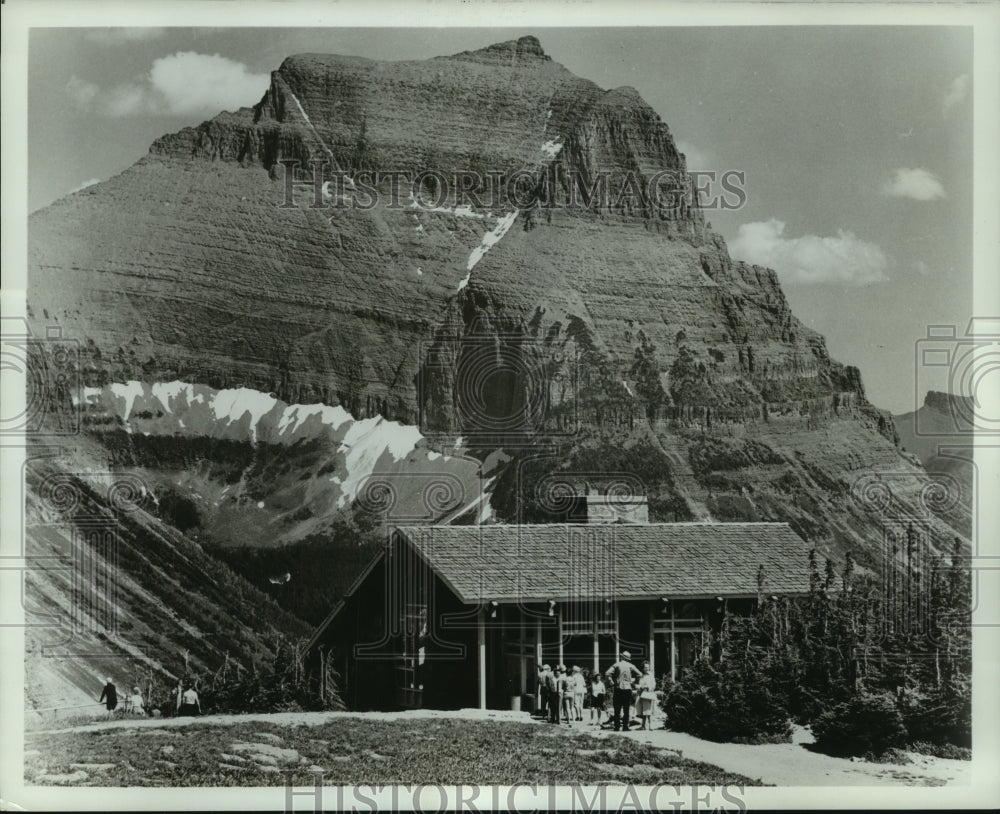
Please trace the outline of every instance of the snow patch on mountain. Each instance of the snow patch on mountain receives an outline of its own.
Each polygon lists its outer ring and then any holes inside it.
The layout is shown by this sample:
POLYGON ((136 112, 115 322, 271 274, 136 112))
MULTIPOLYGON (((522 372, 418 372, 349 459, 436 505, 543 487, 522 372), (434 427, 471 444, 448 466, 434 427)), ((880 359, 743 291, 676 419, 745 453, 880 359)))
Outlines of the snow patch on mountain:
POLYGON ((481 245, 475 248, 470 255, 467 262, 467 274, 459 283, 458 288, 459 292, 467 286, 471 277, 471 272, 478 263, 489 251, 508 231, 518 216, 518 210, 514 210, 499 219, 497 225, 483 236, 481 245))
POLYGON ((335 430, 347 421, 353 420, 352 415, 340 406, 330 406, 319 403, 307 405, 288 405, 284 410, 277 426, 279 437, 287 432, 295 433, 311 416, 318 416, 320 424, 328 426, 335 430))
POLYGON ((249 433, 251 442, 257 442, 257 427, 263 417, 275 409, 279 404, 278 400, 271 396, 248 388, 231 389, 223 390, 217 392, 212 402, 213 409, 217 419, 234 423, 243 419, 246 415, 250 415, 249 433))
POLYGON ((249 388, 214 390, 203 385, 178 381, 150 384, 131 381, 99 388, 84 388, 82 401, 89 412, 113 412, 124 421, 126 431, 150 435, 156 434, 244 439, 253 444, 262 443, 292 444, 302 438, 326 440, 330 455, 338 459, 337 470, 327 481, 335 488, 335 503, 339 508, 353 501, 369 475, 400 473, 438 461, 443 464, 450 459, 421 446, 424 437, 419 428, 377 416, 357 420, 344 407, 321 404, 286 404, 272 395, 249 388))
POLYGON ((354 498, 363 482, 371 475, 387 451, 396 464, 412 452, 423 437, 416 427, 376 417, 355 422, 347 431, 338 450, 344 453, 347 475, 340 483, 341 493, 337 506, 342 506, 354 498))
POLYGON ((127 421, 132 411, 136 398, 143 396, 143 387, 141 383, 136 381, 130 381, 124 384, 113 384, 109 385, 109 389, 115 398, 124 400, 125 403, 123 408, 120 412, 121 417, 127 421))

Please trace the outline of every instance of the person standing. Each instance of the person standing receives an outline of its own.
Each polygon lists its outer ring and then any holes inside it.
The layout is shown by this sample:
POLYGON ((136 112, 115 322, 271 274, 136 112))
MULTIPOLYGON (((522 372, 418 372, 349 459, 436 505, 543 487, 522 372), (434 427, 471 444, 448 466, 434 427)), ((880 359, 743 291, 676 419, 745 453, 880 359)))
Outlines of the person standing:
POLYGON ((180 716, 195 716, 201 714, 200 700, 197 692, 193 686, 188 686, 183 692, 182 697, 182 701, 179 713, 180 716))
POLYGON ((548 718, 548 696, 549 692, 548 683, 548 677, 551 673, 551 667, 547 664, 538 665, 538 673, 537 680, 539 691, 539 712, 542 719, 548 718))
POLYGON ((595 672, 591 677, 591 683, 588 695, 590 710, 591 710, 590 717, 591 723, 595 723, 595 712, 596 714, 596 725, 600 727, 602 714, 605 708, 606 698, 606 687, 599 673, 595 672))
POLYGON ((584 700, 586 693, 586 683, 580 667, 575 664, 572 670, 573 708, 576 721, 583 722, 583 710, 584 700))
POLYGON ((561 664, 557 666, 558 676, 557 682, 559 698, 559 714, 558 718, 560 722, 565 715, 565 723, 569 725, 572 719, 572 712, 573 690, 571 679, 568 677, 566 666, 561 664))
POLYGON ((651 721, 656 705, 656 683, 649 662, 644 662, 642 675, 638 682, 637 712, 641 721, 641 729, 651 729, 651 721))
POLYGON ((117 689, 109 676, 99 698, 99 703, 105 702, 107 711, 107 717, 111 718, 118 704, 117 689))
POLYGON ((614 731, 620 731, 623 727, 625 732, 630 730, 630 708, 632 700, 633 686, 635 679, 641 677, 641 672, 631 662, 631 655, 629 651, 622 651, 620 660, 605 672, 613 688, 613 699, 614 731), (621 719, 624 711, 624 720, 621 719))
POLYGON ((550 723, 559 723, 560 705, 557 670, 548 669, 546 672, 546 690, 548 709, 548 719, 550 723))

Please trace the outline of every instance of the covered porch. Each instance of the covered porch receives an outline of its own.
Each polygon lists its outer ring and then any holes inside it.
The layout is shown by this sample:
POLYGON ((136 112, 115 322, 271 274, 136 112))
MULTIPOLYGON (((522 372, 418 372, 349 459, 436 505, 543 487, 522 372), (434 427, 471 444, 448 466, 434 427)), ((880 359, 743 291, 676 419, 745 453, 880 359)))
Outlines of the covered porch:
POLYGON ((541 664, 579 666, 586 674, 603 673, 619 659, 622 651, 629 651, 635 664, 650 662, 652 673, 659 680, 675 681, 683 668, 691 665, 703 649, 705 631, 722 616, 723 603, 714 598, 676 601, 663 598, 585 602, 558 602, 554 600, 529 605, 489 603, 477 614, 476 664, 477 704, 481 709, 520 709, 533 711, 540 706, 536 669, 541 664))

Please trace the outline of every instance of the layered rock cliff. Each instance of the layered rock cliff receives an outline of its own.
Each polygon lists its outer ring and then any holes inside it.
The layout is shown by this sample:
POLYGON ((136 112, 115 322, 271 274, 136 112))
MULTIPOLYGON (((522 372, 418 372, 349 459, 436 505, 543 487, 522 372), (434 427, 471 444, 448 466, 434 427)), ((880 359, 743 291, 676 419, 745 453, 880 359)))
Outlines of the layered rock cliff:
MULTIPOLYGON (((522 461, 542 445, 556 471, 609 465, 600 450, 633 450, 615 465, 642 469, 656 519, 786 520, 830 554, 852 550, 874 568, 879 564, 886 507, 859 499, 872 482, 892 481, 893 515, 924 518, 935 546, 950 544, 953 506, 933 512, 920 502, 928 484, 926 472, 898 452, 892 418, 867 402, 858 371, 829 358, 823 338, 793 317, 774 271, 733 261, 721 236, 712 231, 682 175, 686 165, 664 121, 630 88, 604 90, 550 60, 534 37, 421 62, 378 62, 354 57, 308 54, 285 59, 259 104, 158 139, 143 160, 114 178, 67 197, 31 217, 29 301, 36 330, 54 322, 87 344, 87 385, 178 380, 216 388, 249 387, 290 404, 340 405, 358 421, 378 415, 452 444, 459 435, 485 455, 502 447, 522 461), (448 179, 455 173, 477 173, 462 200, 448 179), (676 194, 677 206, 657 206, 649 189, 676 194), (290 161, 299 161, 295 179, 316 182, 286 187, 290 161), (610 194, 580 199, 601 180, 610 194)), ((501 519, 516 519, 518 502, 498 503, 501 519)))

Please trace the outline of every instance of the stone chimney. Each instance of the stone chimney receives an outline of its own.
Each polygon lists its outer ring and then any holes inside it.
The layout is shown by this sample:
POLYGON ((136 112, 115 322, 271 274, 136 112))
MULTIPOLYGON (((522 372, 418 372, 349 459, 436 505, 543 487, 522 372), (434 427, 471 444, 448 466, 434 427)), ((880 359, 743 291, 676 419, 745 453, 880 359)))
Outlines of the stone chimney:
POLYGON ((586 506, 586 523, 591 524, 618 523, 638 523, 645 524, 649 523, 648 512, 648 503, 646 495, 626 495, 602 493, 588 484, 585 498, 586 506))

